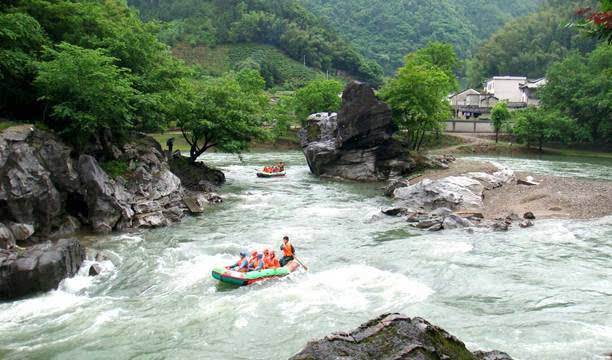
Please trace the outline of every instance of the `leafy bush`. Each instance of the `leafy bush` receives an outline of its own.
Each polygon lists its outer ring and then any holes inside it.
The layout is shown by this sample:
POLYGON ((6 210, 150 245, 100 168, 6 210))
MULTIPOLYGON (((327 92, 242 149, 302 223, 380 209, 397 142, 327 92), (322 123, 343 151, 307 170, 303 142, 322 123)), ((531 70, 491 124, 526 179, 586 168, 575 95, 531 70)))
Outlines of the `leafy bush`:
POLYGON ((121 176, 125 176, 129 174, 130 170, 127 162, 120 160, 112 160, 101 163, 101 167, 107 174, 113 178, 117 178, 121 176))

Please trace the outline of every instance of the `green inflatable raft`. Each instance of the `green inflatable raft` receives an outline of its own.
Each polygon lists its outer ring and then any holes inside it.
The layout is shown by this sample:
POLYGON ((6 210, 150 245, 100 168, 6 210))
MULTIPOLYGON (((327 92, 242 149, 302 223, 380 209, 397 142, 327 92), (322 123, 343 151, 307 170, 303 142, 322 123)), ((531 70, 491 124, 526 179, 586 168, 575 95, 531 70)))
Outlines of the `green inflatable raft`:
POLYGON ((235 271, 222 267, 217 267, 212 270, 212 277, 217 280, 225 283, 242 286, 249 285, 257 282, 286 276, 295 271, 299 266, 295 261, 291 261, 284 267, 272 269, 268 269, 259 271, 253 271, 245 273, 235 271))

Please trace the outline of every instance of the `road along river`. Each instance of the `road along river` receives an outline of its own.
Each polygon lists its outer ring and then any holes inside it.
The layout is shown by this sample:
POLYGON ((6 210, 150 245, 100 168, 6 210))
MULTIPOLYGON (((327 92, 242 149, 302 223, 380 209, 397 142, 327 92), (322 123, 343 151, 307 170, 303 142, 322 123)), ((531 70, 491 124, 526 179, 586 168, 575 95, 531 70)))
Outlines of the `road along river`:
MULTIPOLYGON (((107 253, 111 260, 103 262, 104 273, 95 279, 82 275, 64 281, 59 290, 19 301, 0 304, 0 359, 284 359, 300 350, 307 341, 338 330, 349 330, 384 312, 401 312, 411 316, 421 316, 462 339, 472 349, 500 349, 519 359, 594 359, 612 350, 612 216, 591 221, 541 220, 531 229, 514 229, 507 233, 452 231, 428 233, 411 229, 400 219, 379 216, 379 209, 389 204, 377 185, 319 180, 311 175, 300 152, 263 152, 243 155, 209 154, 203 159, 225 171, 229 182, 221 191, 227 202, 199 217, 189 218, 177 226, 156 230, 107 236, 83 237, 84 245, 107 253), (301 259, 311 268, 286 278, 237 289, 220 285, 209 276, 214 265, 230 263, 241 249, 278 247, 284 233, 291 237, 301 259), (265 163, 283 160, 289 165, 287 178, 259 179, 254 174, 265 163)), ((519 169, 545 169, 548 174, 571 176, 576 167, 557 159, 535 165, 531 159, 510 159, 511 164, 519 169)), ((580 167, 582 176, 612 180, 611 164, 587 164, 580 167)))

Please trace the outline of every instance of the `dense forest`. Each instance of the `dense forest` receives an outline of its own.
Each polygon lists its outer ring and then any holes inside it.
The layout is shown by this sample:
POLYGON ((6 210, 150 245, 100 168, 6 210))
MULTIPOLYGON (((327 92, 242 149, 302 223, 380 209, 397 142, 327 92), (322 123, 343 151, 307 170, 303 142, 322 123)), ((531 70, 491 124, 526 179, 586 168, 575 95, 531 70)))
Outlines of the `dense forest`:
MULTIPOLYGON (((145 20, 161 20, 160 39, 171 45, 186 43, 192 46, 203 46, 211 48, 224 44, 235 44, 254 43, 271 45, 280 49, 292 58, 313 68, 333 72, 338 71, 375 84, 380 82, 383 70, 373 61, 369 61, 315 16, 303 8, 297 1, 291 0, 282 1, 270 0, 180 0, 174 1, 142 0, 130 0, 129 4, 139 9, 145 20)), ((270 73, 278 70, 273 68, 274 63, 260 61, 257 65, 270 73)), ((257 59, 247 58, 243 60, 257 63, 257 59)), ((244 67, 243 63, 235 67, 244 67)))
POLYGON ((470 86, 477 87, 481 85, 484 79, 496 75, 519 75, 534 78, 543 77, 551 64, 564 58, 574 50, 584 54, 594 50, 596 40, 585 35, 568 25, 576 19, 576 11, 580 8, 596 5, 597 1, 589 0, 548 0, 540 11, 511 21, 494 33, 475 53, 468 65, 467 73, 470 86))
POLYGON ((461 58, 467 57, 478 44, 486 40, 495 30, 514 17, 525 15, 536 10, 541 1, 527 0, 506 1, 502 0, 399 0, 395 1, 383 0, 301 0, 313 13, 326 19, 331 26, 348 39, 367 57, 376 61, 383 66, 386 73, 391 74, 402 65, 404 56, 408 53, 417 50, 432 41, 440 41, 453 44, 461 58))

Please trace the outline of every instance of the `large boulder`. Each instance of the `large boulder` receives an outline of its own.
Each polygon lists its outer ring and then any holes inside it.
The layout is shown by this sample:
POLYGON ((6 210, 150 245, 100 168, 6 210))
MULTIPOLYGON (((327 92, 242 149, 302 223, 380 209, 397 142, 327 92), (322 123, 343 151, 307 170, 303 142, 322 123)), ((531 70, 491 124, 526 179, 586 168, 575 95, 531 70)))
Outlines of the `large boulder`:
POLYGON ((130 196, 124 189, 108 176, 93 157, 88 155, 81 155, 79 159, 79 173, 87 205, 89 220, 94 231, 99 232, 111 232, 123 217, 123 221, 129 221, 133 217, 134 213, 130 205, 130 196))
POLYGON ((7 300, 20 298, 33 293, 48 291, 56 288, 64 278, 74 276, 85 258, 85 252, 77 239, 62 239, 55 243, 49 242, 43 243, 30 247, 24 252, 0 251, 0 300, 7 300))
POLYGON ((303 350, 290 359, 295 360, 325 360, 348 359, 376 360, 389 359, 412 359, 416 360, 435 359, 453 359, 476 360, 482 359, 493 360, 511 360, 509 355, 500 351, 471 353, 461 341, 441 328, 431 324, 422 318, 411 318, 398 314, 386 314, 364 324, 349 333, 336 333, 328 336, 321 340, 309 342, 303 350))
POLYGON ((376 98, 374 92, 368 85, 351 81, 343 92, 342 107, 339 113, 320 113, 311 115, 300 133, 301 144, 311 172, 318 176, 333 177, 364 181, 378 181, 409 174, 416 168, 416 163, 405 146, 392 137, 396 129, 393 122, 391 111, 388 105, 376 98))
POLYGON ((394 198, 399 201, 398 206, 413 208, 422 208, 428 210, 432 210, 443 207, 453 210, 466 209, 477 209, 483 207, 482 196, 484 187, 479 181, 463 176, 452 176, 437 180, 425 179, 413 185, 407 187, 399 188, 394 191, 394 198))
POLYGON ((397 130, 392 118, 392 112, 390 107, 385 103, 377 99, 372 88, 364 84, 353 82, 348 85, 343 93, 343 101, 341 110, 338 114, 337 125, 337 133, 336 144, 338 148, 347 149, 362 149, 377 146, 391 139, 393 133, 397 130))
POLYGON ((48 231, 53 227, 62 211, 62 201, 60 193, 53 182, 51 173, 41 163, 37 154, 37 149, 29 144, 35 130, 28 124, 7 129, 0 134, 0 149, 2 154, 0 160, 0 220, 12 221, 27 224, 32 224, 37 231, 44 232, 48 231))

